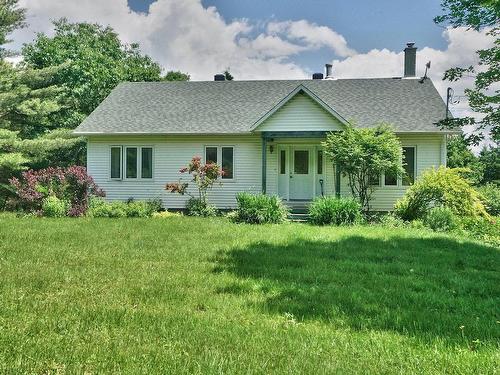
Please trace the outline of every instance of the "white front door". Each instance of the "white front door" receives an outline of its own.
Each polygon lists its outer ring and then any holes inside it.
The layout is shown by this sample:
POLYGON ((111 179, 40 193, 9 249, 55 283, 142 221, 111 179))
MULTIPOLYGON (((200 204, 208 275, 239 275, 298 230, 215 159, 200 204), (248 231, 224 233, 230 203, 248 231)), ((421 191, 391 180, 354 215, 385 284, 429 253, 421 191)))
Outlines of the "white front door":
POLYGON ((313 180, 314 176, 313 161, 313 147, 295 146, 291 148, 289 175, 289 199, 294 200, 308 200, 313 198, 313 180))

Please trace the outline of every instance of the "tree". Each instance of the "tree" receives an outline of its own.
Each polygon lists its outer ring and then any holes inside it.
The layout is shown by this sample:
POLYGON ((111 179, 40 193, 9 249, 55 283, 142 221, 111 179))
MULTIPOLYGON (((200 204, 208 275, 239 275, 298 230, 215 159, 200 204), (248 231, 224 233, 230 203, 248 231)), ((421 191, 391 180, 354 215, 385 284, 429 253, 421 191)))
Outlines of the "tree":
POLYGON ((464 168, 470 170, 466 175, 467 177, 472 184, 477 185, 482 182, 485 170, 485 166, 481 162, 477 156, 468 148, 467 142, 464 135, 451 136, 447 143, 447 166, 451 168, 464 168))
POLYGON ((500 184, 500 147, 496 146, 496 147, 491 146, 489 147, 484 147, 480 153, 479 160, 484 167, 484 174, 483 183, 495 182, 496 184, 500 184))
POLYGON ((168 71, 164 78, 165 81, 189 81, 190 79, 190 75, 179 71, 168 71))
POLYGON ((66 112, 52 120, 64 127, 74 128, 88 115, 92 112, 117 84, 123 81, 161 81, 161 67, 148 56, 141 54, 137 44, 126 45, 122 43, 115 32, 109 27, 103 27, 97 24, 81 23, 70 23, 64 19, 54 22, 55 34, 52 38, 44 34, 39 34, 33 43, 25 45, 23 52, 24 60, 28 67, 36 69, 41 69, 65 64, 63 69, 56 74, 54 82, 67 88, 67 99, 70 104, 66 112))
POLYGON ((0 0, 0 60, 11 54, 10 52, 2 46, 10 42, 8 35, 16 29, 24 26, 25 14, 25 8, 18 8, 18 0, 0 0))
POLYGON ((497 0, 442 0, 441 6, 445 14, 435 17, 434 21, 438 24, 450 25, 454 28, 464 26, 476 30, 487 30, 487 34, 495 38, 494 44, 491 48, 477 51, 482 71, 476 71, 473 66, 465 67, 454 67, 445 72, 444 78, 453 82, 459 80, 465 76, 475 75, 474 87, 465 90, 471 110, 485 115, 481 120, 477 120, 473 117, 453 118, 440 121, 437 125, 443 128, 458 128, 468 125, 474 126, 475 131, 466 138, 469 144, 477 144, 489 133, 490 138, 496 143, 500 142, 500 91, 495 88, 500 78, 500 30, 499 26, 500 18, 500 7, 497 0))
POLYGON ((353 196, 358 199, 365 210, 369 211, 369 203, 373 189, 370 179, 383 173, 400 176, 404 172, 401 164, 402 158, 402 147, 399 140, 388 125, 381 124, 373 128, 356 128, 350 125, 343 132, 330 133, 323 145, 326 154, 330 156, 333 162, 348 179, 351 190, 353 196))
POLYGON ((229 66, 223 73, 225 77, 226 82, 227 81, 231 81, 235 79, 234 78, 232 74, 231 75, 229 68, 230 70, 229 66))

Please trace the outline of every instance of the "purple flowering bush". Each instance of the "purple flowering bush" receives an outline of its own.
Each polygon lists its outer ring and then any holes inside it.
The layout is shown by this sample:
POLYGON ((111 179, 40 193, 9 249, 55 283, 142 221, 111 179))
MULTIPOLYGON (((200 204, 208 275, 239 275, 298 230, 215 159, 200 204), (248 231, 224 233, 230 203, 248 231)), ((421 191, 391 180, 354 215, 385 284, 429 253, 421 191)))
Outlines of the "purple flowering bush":
POLYGON ((67 215, 75 217, 84 215, 88 209, 90 197, 95 196, 105 197, 104 191, 97 186, 91 176, 88 175, 85 167, 77 166, 72 166, 65 168, 49 168, 37 170, 30 170, 22 173, 21 178, 13 178, 8 180, 15 190, 15 198, 12 199, 9 205, 14 209, 18 209, 30 213, 41 214, 44 201, 47 197, 55 197, 62 201, 67 202, 68 208, 67 215))

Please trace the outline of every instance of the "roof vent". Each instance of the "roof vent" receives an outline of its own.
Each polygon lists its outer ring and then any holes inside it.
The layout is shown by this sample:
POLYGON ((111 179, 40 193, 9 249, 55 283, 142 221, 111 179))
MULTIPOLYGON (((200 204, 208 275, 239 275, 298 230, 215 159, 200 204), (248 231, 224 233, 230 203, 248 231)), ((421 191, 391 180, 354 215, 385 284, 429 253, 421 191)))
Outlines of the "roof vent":
POLYGON ((323 78, 323 73, 313 73, 312 78, 314 80, 322 80, 323 78))
POLYGON ((332 64, 327 63, 326 65, 325 63, 326 75, 325 79, 333 79, 332 64))
POLYGON ((225 81, 225 75, 223 74, 218 74, 214 75, 214 81, 225 81))

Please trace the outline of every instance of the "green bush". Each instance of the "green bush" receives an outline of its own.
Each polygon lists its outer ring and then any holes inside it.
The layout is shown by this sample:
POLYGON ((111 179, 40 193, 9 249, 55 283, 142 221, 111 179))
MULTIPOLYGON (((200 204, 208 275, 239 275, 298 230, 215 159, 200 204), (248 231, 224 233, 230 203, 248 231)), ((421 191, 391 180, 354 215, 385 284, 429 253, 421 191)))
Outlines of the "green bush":
POLYGON ((482 198, 481 198, 486 208, 487 212, 491 215, 496 216, 500 216, 500 187, 493 183, 489 183, 485 185, 477 188, 478 192, 481 194, 482 198))
POLYGON ((204 201, 197 198, 192 197, 187 201, 186 206, 188 216, 208 217, 212 217, 217 215, 217 211, 216 207, 204 201))
POLYGON ((289 211, 288 207, 284 204, 280 198, 276 196, 272 196, 261 194, 253 194, 242 192, 236 195, 238 207, 235 215, 234 220, 238 222, 243 222, 251 224, 278 223, 286 222, 289 211))
POLYGON ((424 218, 424 225, 435 231, 446 232, 452 231, 458 228, 458 222, 456 217, 451 209, 447 207, 433 207, 424 218))
POLYGON ((385 227, 392 228, 396 228, 403 227, 405 226, 405 222, 400 218, 392 213, 391 213, 384 215, 380 218, 379 223, 381 225, 385 227))
POLYGON ((425 171, 415 184, 409 187, 402 199, 395 203, 395 214, 407 222, 416 219, 423 219, 433 206, 443 206, 449 208, 456 216, 465 217, 481 217, 490 218, 481 200, 480 194, 475 190, 471 186, 467 180, 461 176, 462 169, 452 169, 444 167, 436 169, 432 169, 425 171))
POLYGON ((309 207, 309 215, 311 223, 317 225, 350 225, 362 222, 361 204, 357 201, 351 198, 320 197, 314 200, 309 207))
POLYGON ((120 218, 127 217, 127 203, 118 201, 112 202, 107 202, 101 198, 92 198, 90 202, 88 213, 89 216, 94 217, 120 218))
POLYGON ((126 213, 127 217, 148 217, 152 216, 153 212, 151 207, 148 202, 144 201, 133 201, 126 204, 126 213))
POLYGON ((68 211, 69 207, 69 203, 54 196, 49 196, 43 199, 42 206, 42 212, 43 216, 48 217, 63 217, 67 216, 68 211))
POLYGON ((483 218, 464 218, 460 220, 460 225, 467 235, 471 237, 484 242, 490 244, 494 246, 500 247, 500 220, 496 219, 494 220, 490 220, 483 218))
POLYGON ((130 200, 127 202, 116 201, 112 202, 106 202, 104 199, 95 197, 91 199, 89 207, 88 215, 92 217, 106 217, 111 218, 134 217, 150 217, 161 208, 161 202, 159 203, 155 201, 138 201, 130 200))

